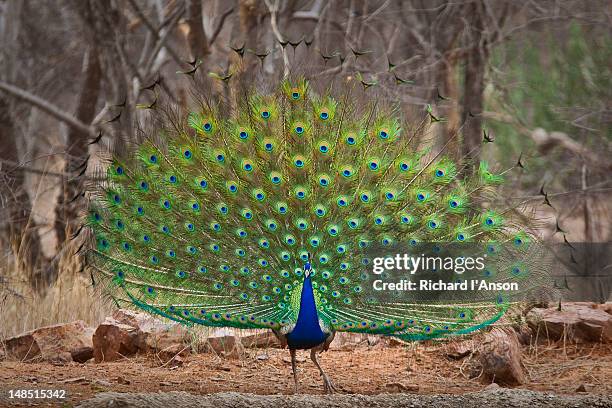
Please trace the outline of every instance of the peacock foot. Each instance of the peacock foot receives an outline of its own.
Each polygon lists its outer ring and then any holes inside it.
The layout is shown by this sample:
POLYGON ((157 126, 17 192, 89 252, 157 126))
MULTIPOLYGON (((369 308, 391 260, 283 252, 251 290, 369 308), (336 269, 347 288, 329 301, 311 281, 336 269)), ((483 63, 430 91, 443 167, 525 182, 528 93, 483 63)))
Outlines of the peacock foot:
POLYGON ((337 391, 337 390, 330 378, 325 374, 322 374, 324 385, 324 392, 327 394, 332 394, 337 391))

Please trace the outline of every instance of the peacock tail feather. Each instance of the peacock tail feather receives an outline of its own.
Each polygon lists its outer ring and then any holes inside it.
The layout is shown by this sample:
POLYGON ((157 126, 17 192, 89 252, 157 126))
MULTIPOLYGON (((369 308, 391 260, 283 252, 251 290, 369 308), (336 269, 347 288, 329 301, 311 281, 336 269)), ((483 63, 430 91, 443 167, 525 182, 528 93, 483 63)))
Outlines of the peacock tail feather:
MULTIPOLYGON (((483 251, 494 252, 496 245, 526 246, 535 239, 506 211, 487 206, 503 178, 482 161, 472 173, 443 153, 434 155, 414 141, 427 130, 402 121, 396 108, 368 100, 368 91, 355 80, 342 83, 339 91, 330 86, 318 93, 303 77, 289 77, 267 92, 245 85, 224 102, 204 97, 193 111, 173 119, 155 110, 158 120, 146 139, 127 154, 113 156, 105 171, 104 181, 93 187, 93 197, 85 222, 92 231, 93 243, 87 252, 88 264, 115 300, 190 325, 278 329, 296 323, 305 263, 311 253, 313 287, 320 320, 332 330, 394 335, 410 341, 471 332, 496 322, 514 302, 504 294, 473 303, 463 299, 444 304, 405 297, 372 302, 365 291, 368 247, 433 242, 481 244, 483 251)), ((487 269, 481 278, 502 282, 514 281, 538 274, 533 264, 517 266, 506 258, 487 269)))

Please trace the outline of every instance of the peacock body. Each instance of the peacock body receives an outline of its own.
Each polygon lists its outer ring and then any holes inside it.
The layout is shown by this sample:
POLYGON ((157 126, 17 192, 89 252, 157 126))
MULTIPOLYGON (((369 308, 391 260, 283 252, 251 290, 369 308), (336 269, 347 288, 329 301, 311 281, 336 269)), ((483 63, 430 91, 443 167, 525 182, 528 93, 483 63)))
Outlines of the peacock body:
MULTIPOLYGON (((484 206, 504 179, 481 161, 471 173, 443 153, 434 155, 411 140, 424 129, 401 121, 396 109, 374 101, 356 80, 343 82, 337 92, 331 85, 316 93, 305 78, 289 77, 267 92, 243 84, 225 101, 203 96, 193 111, 184 115, 153 112, 159 118, 145 139, 126 154, 111 157, 103 182, 96 185, 86 222, 93 232, 93 242, 87 253, 87 262, 115 300, 182 323, 245 329, 271 329, 292 349, 325 349, 337 331, 391 335, 407 340, 423 340, 470 332, 496 322, 513 303, 505 294, 469 303, 464 300, 445 304, 404 297, 373 300, 368 296, 368 248, 429 242, 481 245, 485 252, 502 244, 527 245, 533 238, 505 212, 484 206)), ((525 266, 507 260, 488 267, 481 278, 499 282, 515 281, 530 276, 525 266)))

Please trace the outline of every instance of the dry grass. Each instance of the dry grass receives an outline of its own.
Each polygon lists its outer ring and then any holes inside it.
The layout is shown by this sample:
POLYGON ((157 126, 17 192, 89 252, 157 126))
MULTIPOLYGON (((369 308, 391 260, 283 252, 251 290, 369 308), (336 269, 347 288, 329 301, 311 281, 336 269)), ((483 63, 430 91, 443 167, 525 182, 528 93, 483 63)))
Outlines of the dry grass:
POLYGON ((36 293, 25 279, 14 266, 10 264, 5 266, 8 273, 3 274, 4 283, 0 288, 0 338, 3 339, 38 327, 77 320, 83 320, 92 326, 100 322, 110 313, 111 305, 101 297, 97 290, 92 287, 89 276, 79 272, 73 265, 59 265, 63 268, 58 280, 42 295, 36 293))

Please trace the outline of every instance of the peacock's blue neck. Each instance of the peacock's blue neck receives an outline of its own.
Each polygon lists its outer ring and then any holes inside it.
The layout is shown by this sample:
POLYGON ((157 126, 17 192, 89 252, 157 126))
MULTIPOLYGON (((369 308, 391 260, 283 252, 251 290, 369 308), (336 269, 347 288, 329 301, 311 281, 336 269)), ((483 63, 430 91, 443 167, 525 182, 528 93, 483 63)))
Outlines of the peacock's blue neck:
POLYGON ((292 331, 286 335, 289 348, 294 349, 308 349, 318 345, 324 342, 328 335, 321 330, 311 281, 311 277, 309 274, 304 280, 301 294, 300 307, 296 324, 292 331))

